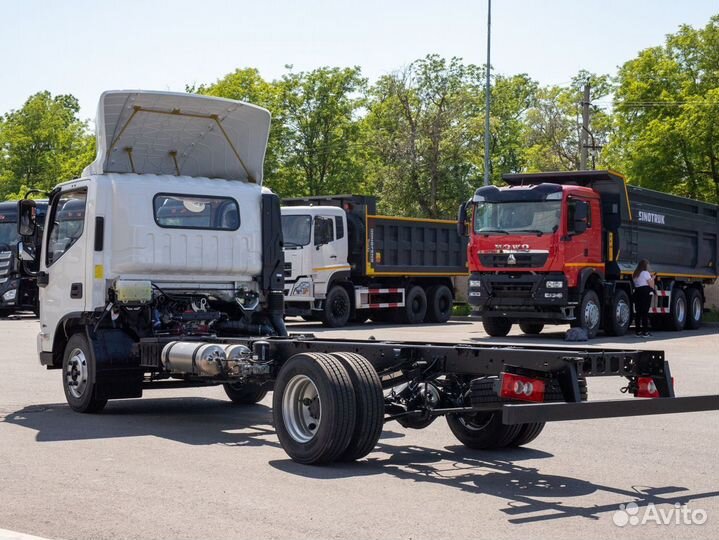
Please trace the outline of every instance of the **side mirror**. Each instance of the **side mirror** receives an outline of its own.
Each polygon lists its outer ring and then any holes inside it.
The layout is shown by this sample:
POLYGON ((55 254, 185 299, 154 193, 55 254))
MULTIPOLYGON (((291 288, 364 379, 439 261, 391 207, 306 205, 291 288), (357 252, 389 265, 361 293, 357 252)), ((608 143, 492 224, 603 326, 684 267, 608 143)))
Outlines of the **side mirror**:
POLYGON ((457 232, 460 237, 468 236, 467 218, 468 212, 468 208, 470 203, 469 201, 460 205, 458 213, 457 222, 457 232))
POLYGON ((18 233, 21 237, 33 237, 37 228, 37 210, 36 201, 29 199, 24 199, 19 201, 18 202, 18 223, 17 227, 18 233))
POLYGON ((589 207, 587 203, 583 201, 576 201, 574 216, 574 220, 572 226, 572 231, 576 234, 580 234, 586 231, 587 227, 588 213, 589 207))

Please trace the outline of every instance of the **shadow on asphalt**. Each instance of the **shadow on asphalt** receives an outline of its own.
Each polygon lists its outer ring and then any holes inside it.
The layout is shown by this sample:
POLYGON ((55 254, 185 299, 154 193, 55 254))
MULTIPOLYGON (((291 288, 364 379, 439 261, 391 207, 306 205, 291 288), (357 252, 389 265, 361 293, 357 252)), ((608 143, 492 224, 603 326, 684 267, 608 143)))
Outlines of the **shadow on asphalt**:
MULTIPOLYGON (((577 477, 543 474, 541 468, 522 465, 522 461, 552 458, 553 454, 530 448, 515 448, 492 451, 474 451, 458 445, 439 449, 410 444, 402 445, 403 433, 386 429, 375 449, 366 459, 353 463, 337 463, 324 467, 300 465, 288 459, 271 461, 270 466, 287 473, 319 481, 374 475, 389 475, 402 480, 434 484, 475 494, 493 496, 510 502, 503 510, 510 523, 517 524, 573 517, 599 519, 600 514, 617 511, 619 504, 685 504, 691 501, 719 496, 719 491, 692 494, 685 486, 632 486, 628 488, 596 484, 577 477), (572 504, 571 498, 585 496, 599 491, 609 495, 612 501, 604 505, 572 504)), ((8 414, 2 421, 34 430, 38 442, 85 440, 145 436, 155 436, 191 445, 219 444, 242 447, 279 446, 274 432, 271 409, 265 405, 239 406, 220 400, 195 397, 121 400, 111 402, 102 414, 84 415, 75 413, 65 404, 33 405, 8 414)), ((576 463, 577 471, 581 471, 582 463, 576 463)))

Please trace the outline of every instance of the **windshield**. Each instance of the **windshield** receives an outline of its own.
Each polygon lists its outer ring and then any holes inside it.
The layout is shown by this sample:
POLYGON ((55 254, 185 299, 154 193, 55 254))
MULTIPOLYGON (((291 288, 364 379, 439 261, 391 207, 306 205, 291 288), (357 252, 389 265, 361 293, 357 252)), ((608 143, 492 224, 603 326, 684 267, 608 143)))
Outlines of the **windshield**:
POLYGON ((284 245, 288 247, 295 247, 308 245, 310 242, 312 218, 308 215, 282 215, 282 228, 284 245))
POLYGON ((510 202, 481 202, 476 204, 474 218, 474 232, 480 234, 509 234, 523 232, 541 234, 555 232, 560 226, 561 200, 552 201, 510 202))
POLYGON ((16 243, 19 239, 17 232, 17 226, 16 222, 9 222, 5 221, 0 223, 0 246, 4 245, 11 246, 16 243))

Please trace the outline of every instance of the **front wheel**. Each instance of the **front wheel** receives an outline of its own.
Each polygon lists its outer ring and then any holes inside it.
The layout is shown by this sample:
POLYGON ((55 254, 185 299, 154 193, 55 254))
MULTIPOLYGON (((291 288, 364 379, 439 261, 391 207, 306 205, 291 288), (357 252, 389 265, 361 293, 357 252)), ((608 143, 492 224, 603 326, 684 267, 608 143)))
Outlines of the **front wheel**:
POLYGON ((75 334, 69 339, 65 349, 63 360, 63 387, 67 402, 72 409, 81 413, 95 413, 101 411, 107 403, 107 399, 101 399, 97 397, 97 386, 95 380, 96 369, 93 352, 85 336, 81 334, 75 334))
POLYGON ((336 285, 330 289, 326 297, 325 302, 324 309, 322 313, 322 321, 325 326, 333 328, 345 326, 348 322, 351 314, 351 307, 349 295, 343 286, 336 285))
POLYGON ((588 338, 595 338, 601 325, 601 305, 597 293, 591 289, 587 289, 583 295, 580 304, 577 308, 578 311, 575 323, 572 325, 586 329, 588 338))
POLYGON ((496 337, 504 337, 510 332, 512 325, 511 321, 509 319, 502 317, 489 317, 485 318, 482 318, 482 323, 485 331, 489 336, 496 337))

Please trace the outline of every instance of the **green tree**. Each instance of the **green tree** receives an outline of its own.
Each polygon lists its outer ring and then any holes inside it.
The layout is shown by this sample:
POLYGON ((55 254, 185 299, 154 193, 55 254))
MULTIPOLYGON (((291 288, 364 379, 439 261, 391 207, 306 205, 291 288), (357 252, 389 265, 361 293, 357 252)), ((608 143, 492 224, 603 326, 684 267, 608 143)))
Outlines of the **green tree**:
POLYGON ((28 98, 21 109, 7 112, 0 123, 0 197, 5 198, 22 196, 21 188, 50 189, 59 182, 79 176, 83 168, 92 161, 95 151, 94 137, 88 132, 86 123, 78 119, 79 107, 78 101, 72 95, 58 95, 54 97, 48 92, 40 92, 28 98))
POLYGON ((684 25, 677 33, 668 36, 664 45, 647 49, 621 67, 618 76, 618 86, 614 101, 616 132, 610 143, 605 159, 627 173, 629 181, 635 184, 694 198, 719 202, 719 15, 713 17, 704 28, 697 29, 684 25))

